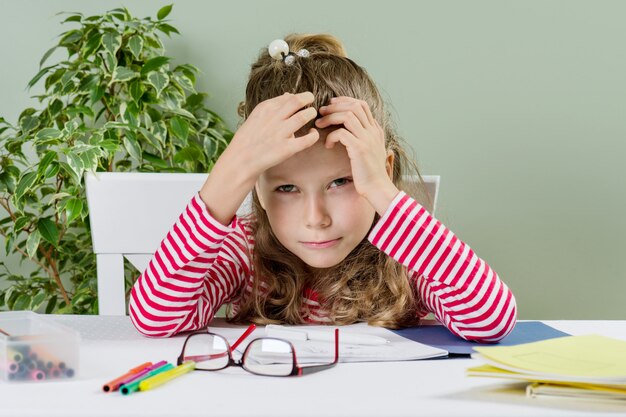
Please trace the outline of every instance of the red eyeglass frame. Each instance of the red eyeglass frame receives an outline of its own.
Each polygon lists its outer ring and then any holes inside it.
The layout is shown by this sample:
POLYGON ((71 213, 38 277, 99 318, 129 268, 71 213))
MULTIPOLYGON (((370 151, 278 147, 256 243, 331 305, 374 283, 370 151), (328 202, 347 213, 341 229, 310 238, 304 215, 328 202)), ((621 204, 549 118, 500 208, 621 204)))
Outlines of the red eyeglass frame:
POLYGON ((249 372, 257 375, 266 376, 301 376, 321 371, 333 367, 338 363, 339 355, 339 330, 337 327, 334 332, 335 346, 335 354, 334 361, 327 364, 303 366, 298 365, 295 348, 291 342, 287 340, 273 337, 261 337, 251 340, 246 347, 243 354, 242 359, 237 361, 232 358, 232 353, 256 328, 256 324, 251 324, 246 330, 231 347, 226 338, 218 334, 206 330, 194 332, 187 336, 180 354, 177 359, 177 365, 181 365, 186 360, 205 359, 217 359, 222 358, 227 354, 229 359, 224 367, 213 369, 194 369, 201 371, 218 371, 226 368, 230 366, 235 366, 240 367, 249 372), (244 366, 245 359, 253 342, 260 339, 267 340, 278 340, 289 344, 293 357, 293 364, 292 369, 288 375, 271 375, 252 371, 244 366), (223 353, 207 355, 202 355, 184 356, 184 354, 187 343, 192 336, 200 334, 207 334, 220 337, 226 341, 227 351, 223 353))

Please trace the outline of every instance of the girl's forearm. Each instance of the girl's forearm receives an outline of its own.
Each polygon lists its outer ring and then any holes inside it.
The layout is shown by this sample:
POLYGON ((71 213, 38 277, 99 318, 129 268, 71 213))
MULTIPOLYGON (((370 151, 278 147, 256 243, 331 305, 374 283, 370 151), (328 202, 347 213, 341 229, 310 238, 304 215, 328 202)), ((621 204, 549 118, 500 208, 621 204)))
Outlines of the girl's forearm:
POLYGON ((254 186, 259 175, 254 170, 250 168, 250 162, 245 160, 239 156, 235 155, 227 149, 220 159, 218 160, 199 193, 200 197, 207 207, 212 216, 217 220, 224 225, 229 225, 241 205, 254 186))

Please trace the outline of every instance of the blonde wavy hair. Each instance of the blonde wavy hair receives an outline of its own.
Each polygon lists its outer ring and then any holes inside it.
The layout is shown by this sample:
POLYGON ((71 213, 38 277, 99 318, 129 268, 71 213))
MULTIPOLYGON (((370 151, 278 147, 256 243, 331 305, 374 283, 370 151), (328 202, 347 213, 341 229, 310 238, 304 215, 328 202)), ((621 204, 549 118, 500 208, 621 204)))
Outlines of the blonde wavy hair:
MULTIPOLYGON (((417 292, 410 284, 406 268, 372 245, 365 236, 358 246, 339 264, 312 275, 305 263, 281 244, 272 231, 267 215, 261 205, 254 190, 251 221, 255 242, 252 255, 255 278, 252 284, 251 294, 244 294, 235 314, 229 319, 234 322, 251 321, 258 324, 287 323, 302 324, 308 308, 303 301, 303 291, 308 288, 316 292, 321 307, 326 310, 332 323, 340 325, 366 321, 371 325, 398 328, 414 325, 420 320, 417 313, 421 303, 417 292)), ((287 92, 294 93, 310 91, 315 95, 314 109, 329 104, 331 97, 342 96, 353 97, 367 102, 374 117, 384 129, 387 149, 394 152, 393 181, 398 188, 412 195, 426 196, 419 172, 413 158, 408 157, 384 107, 384 103, 378 90, 365 70, 347 57, 344 47, 338 39, 329 34, 291 34, 284 38, 293 53, 305 48, 310 54, 307 58, 297 57, 292 66, 271 58, 266 48, 262 49, 257 60, 252 65, 244 102, 239 105, 239 115, 245 120, 259 103, 287 92), (409 189, 411 185, 402 181, 406 175, 418 176, 417 188, 409 189)), ((311 122, 300 130, 306 133, 315 123, 311 122)), ((377 213, 373 225, 380 218, 377 213)))

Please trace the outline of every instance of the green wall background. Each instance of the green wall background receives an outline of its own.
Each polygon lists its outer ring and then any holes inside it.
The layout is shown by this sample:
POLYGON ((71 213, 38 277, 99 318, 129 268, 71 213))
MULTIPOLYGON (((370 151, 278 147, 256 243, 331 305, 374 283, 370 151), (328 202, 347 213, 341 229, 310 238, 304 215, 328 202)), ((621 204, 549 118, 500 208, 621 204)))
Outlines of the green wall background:
MULTIPOLYGON (((477 1, 395 1, 319 0, 314 2, 271 0, 207 1, 177 0, 170 18, 182 35, 166 41, 167 53, 178 62, 191 62, 203 71, 198 88, 211 94, 210 107, 223 116, 233 130, 237 125, 236 106, 243 96, 248 68, 261 47, 289 32, 331 32, 343 40, 349 55, 369 71, 390 104, 399 131, 414 148, 423 173, 442 175, 437 217, 489 262, 516 294, 521 319, 626 319, 626 120, 626 1, 481 0, 477 1)), ((66 27, 60 24, 59 10, 99 13, 124 4, 135 16, 155 15, 165 1, 0 0, 0 115, 14 122, 22 109, 36 104, 24 86, 37 71, 39 59, 66 27)))

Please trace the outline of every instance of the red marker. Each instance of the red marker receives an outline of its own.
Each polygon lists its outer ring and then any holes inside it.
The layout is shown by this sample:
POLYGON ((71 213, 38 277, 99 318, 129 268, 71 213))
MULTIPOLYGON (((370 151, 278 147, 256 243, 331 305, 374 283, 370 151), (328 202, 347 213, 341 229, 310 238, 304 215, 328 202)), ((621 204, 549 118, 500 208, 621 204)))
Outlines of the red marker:
POLYGON ((152 362, 146 362, 130 370, 126 373, 115 379, 107 383, 103 387, 103 391, 106 392, 116 391, 121 384, 121 382, 149 367, 153 365, 152 362))

